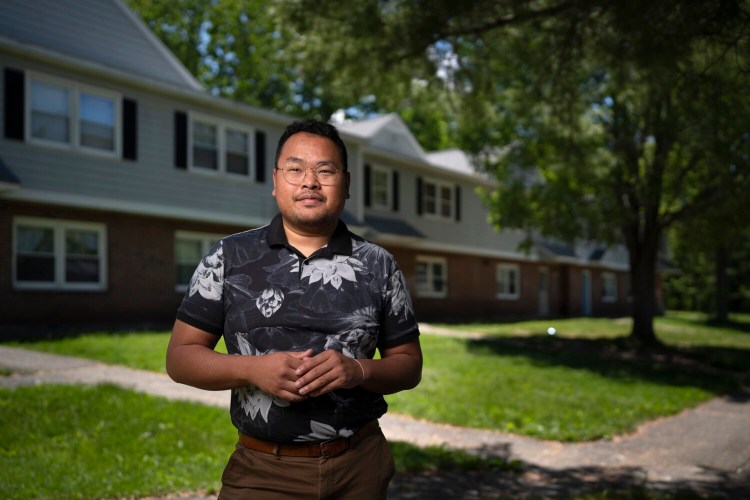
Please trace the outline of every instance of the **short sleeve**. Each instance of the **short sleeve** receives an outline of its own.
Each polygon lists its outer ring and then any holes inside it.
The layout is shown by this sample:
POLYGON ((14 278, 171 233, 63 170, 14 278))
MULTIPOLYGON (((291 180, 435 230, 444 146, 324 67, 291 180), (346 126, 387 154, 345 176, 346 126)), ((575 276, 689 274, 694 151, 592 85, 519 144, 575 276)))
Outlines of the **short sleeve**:
POLYGON ((403 274, 392 255, 389 262, 384 293, 385 297, 385 305, 382 315, 381 332, 378 347, 383 348, 393 347, 410 342, 419 336, 419 331, 411 298, 403 274))
POLYGON ((223 295, 224 281, 224 244, 223 240, 214 246, 198 265, 191 279, 187 290, 177 313, 178 319, 195 327, 219 336, 223 333, 224 315, 223 295))

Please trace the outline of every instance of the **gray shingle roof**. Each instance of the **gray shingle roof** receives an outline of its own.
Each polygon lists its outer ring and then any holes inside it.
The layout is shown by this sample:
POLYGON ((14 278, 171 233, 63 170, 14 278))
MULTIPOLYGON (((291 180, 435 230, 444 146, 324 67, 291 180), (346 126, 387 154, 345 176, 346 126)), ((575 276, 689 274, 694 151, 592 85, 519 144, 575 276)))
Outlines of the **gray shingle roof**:
POLYGON ((63 55, 114 69, 120 72, 191 90, 198 90, 202 87, 155 35, 148 30, 143 22, 119 0, 1 0, 0 8, 0 42, 13 43, 34 49, 63 55))

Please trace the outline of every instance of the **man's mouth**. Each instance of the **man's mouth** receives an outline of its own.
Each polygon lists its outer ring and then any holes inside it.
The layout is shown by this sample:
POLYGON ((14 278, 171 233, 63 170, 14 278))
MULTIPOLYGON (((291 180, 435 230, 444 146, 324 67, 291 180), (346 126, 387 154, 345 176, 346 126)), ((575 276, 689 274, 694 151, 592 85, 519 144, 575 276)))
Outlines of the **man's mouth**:
POLYGON ((303 194, 296 197, 296 201, 317 201, 321 202, 325 200, 322 196, 312 193, 305 193, 307 194, 303 194))

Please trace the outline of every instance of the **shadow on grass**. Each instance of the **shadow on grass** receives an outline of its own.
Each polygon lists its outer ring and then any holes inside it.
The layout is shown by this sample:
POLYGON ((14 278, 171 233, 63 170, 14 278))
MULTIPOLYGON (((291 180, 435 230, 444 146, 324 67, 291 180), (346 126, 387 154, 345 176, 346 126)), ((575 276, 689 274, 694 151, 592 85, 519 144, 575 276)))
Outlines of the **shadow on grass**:
POLYGON ((397 473, 391 483, 388 493, 389 500, 417 499, 533 498, 652 499, 744 498, 750 486, 750 475, 743 476, 715 470, 704 470, 704 479, 669 481, 649 480, 646 470, 636 467, 621 467, 615 468, 585 467, 562 469, 555 469, 532 466, 523 466, 518 470, 510 472, 500 471, 443 471, 412 474, 397 473))
POLYGON ((468 350, 476 352, 489 352, 501 356, 523 356, 540 365, 548 366, 561 365, 577 369, 588 370, 607 377, 625 379, 645 379, 653 382, 670 385, 686 385, 700 387, 716 394, 724 394, 735 391, 750 381, 750 350, 709 346, 678 347, 664 347, 649 351, 645 351, 634 348, 624 339, 565 339, 546 335, 526 337, 467 339, 468 350))

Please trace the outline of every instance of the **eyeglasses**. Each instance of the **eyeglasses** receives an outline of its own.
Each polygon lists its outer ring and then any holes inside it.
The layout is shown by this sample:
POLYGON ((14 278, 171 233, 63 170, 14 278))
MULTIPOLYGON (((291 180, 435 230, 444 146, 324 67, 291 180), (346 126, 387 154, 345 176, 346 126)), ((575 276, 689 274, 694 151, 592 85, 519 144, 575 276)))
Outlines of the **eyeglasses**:
POLYGON ((341 178, 341 170, 330 165, 322 165, 315 167, 308 167, 304 168, 296 165, 289 165, 276 169, 281 171, 284 178, 287 182, 293 185, 300 185, 304 180, 308 170, 312 170, 315 177, 321 185, 334 185, 338 183, 341 178))

